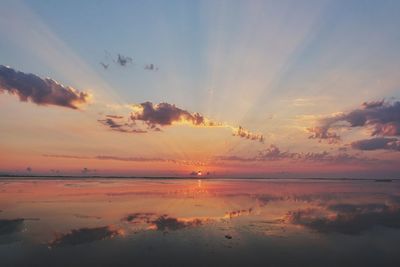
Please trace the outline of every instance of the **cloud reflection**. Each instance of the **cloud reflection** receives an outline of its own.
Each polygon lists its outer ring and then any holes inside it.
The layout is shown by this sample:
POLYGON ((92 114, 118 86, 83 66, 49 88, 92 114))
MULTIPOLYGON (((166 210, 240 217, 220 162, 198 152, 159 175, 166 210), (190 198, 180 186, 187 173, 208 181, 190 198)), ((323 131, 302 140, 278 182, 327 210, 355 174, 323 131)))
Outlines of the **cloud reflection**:
POLYGON ((55 239, 50 242, 49 245, 50 248, 80 245, 80 244, 89 243, 101 240, 110 239, 123 233, 122 232, 109 226, 101 226, 103 227, 86 228, 74 229, 67 233, 61 234, 56 234, 55 239))
POLYGON ((152 222, 152 223, 156 230, 161 231, 166 231, 170 230, 171 231, 180 230, 184 228, 199 226, 203 224, 202 220, 198 219, 184 220, 171 217, 169 217, 166 215, 162 215, 152 222))
POLYGON ((293 224, 301 225, 321 233, 339 233, 351 235, 358 235, 377 226, 381 226, 393 228, 400 228, 400 211, 399 207, 393 207, 382 204, 364 204, 360 205, 350 204, 337 204, 328 206, 326 210, 316 209, 311 208, 294 211, 290 211, 287 215, 287 221, 293 224), (332 213, 328 212, 330 211, 335 211, 332 213))

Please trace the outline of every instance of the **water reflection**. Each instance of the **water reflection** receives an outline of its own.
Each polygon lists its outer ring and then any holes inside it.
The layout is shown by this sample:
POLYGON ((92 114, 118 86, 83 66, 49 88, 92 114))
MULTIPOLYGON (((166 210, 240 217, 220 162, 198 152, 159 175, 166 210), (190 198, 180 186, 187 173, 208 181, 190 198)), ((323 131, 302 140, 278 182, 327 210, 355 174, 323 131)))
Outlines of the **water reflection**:
POLYGON ((282 180, 159 180, 94 179, 90 180, 2 180, 0 199, 0 266, 35 266, 39 265, 78 266, 104 265, 109 266, 130 266, 134 264, 145 266, 313 266, 400 266, 398 247, 400 239, 400 183, 395 180, 390 183, 377 183, 373 181, 328 181, 282 180))
POLYGON ((116 236, 124 232, 119 230, 114 229, 110 226, 102 226, 104 227, 84 228, 78 229, 74 229, 67 233, 60 234, 56 234, 56 238, 49 243, 49 247, 52 248, 65 246, 72 245, 78 245, 92 242, 100 240, 105 240, 116 236))
POLYGON ((4 219, 0 220, 0 235, 4 235, 11 234, 16 232, 20 232, 23 228, 24 219, 19 218, 17 219, 4 219))
POLYGON ((353 205, 355 204, 340 204, 329 206, 325 209, 306 209, 289 212, 287 219, 290 223, 302 225, 320 232, 328 233, 331 232, 336 232, 346 234, 360 234, 375 227, 380 226, 395 228, 400 228, 400 209, 396 206, 389 206, 381 204, 374 204, 353 205))

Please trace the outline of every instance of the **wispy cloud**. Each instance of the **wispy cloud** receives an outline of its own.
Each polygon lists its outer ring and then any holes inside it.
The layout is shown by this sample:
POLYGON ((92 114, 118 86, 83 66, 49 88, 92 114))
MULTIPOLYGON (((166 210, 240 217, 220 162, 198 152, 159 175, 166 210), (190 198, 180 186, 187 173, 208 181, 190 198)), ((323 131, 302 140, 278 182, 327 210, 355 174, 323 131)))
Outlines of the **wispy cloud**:
POLYGON ((106 155, 88 156, 71 155, 55 154, 43 154, 44 157, 55 158, 77 159, 87 159, 108 160, 120 161, 137 162, 173 162, 176 160, 160 158, 156 158, 150 157, 152 158, 140 157, 126 157, 110 156, 106 155))
POLYGON ((21 101, 25 102, 29 101, 41 105, 55 105, 75 109, 77 109, 79 104, 86 104, 89 98, 89 94, 84 92, 80 92, 71 87, 65 86, 49 78, 41 78, 33 74, 29 74, 18 71, 6 66, 0 65, 0 92, 7 92, 14 95, 17 95, 21 101))
POLYGON ((100 119, 97 121, 115 131, 127 133, 145 133, 149 132, 147 130, 143 130, 135 127, 135 124, 131 122, 129 123, 120 121, 125 117, 121 116, 115 116, 107 115, 105 119, 100 119))
POLYGON ((345 152, 341 151, 334 153, 325 151, 319 152, 297 152, 283 151, 275 145, 271 145, 263 150, 258 152, 258 154, 254 156, 246 157, 240 155, 220 156, 215 157, 215 160, 227 161, 250 162, 257 162, 274 161, 285 160, 307 162, 336 163, 351 164, 362 164, 371 163, 377 160, 375 159, 368 158, 355 154, 349 154, 345 152))

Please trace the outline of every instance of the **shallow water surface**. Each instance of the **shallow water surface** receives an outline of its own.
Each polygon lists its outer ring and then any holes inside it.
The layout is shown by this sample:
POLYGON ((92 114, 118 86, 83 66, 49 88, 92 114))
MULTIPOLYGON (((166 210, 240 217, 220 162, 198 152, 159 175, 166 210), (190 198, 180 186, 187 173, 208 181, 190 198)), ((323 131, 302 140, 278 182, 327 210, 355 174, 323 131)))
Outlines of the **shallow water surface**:
POLYGON ((0 179, 0 266, 321 266, 400 266, 400 182, 395 180, 391 182, 322 180, 253 180, 115 179, 73 179, 44 180, 0 179))

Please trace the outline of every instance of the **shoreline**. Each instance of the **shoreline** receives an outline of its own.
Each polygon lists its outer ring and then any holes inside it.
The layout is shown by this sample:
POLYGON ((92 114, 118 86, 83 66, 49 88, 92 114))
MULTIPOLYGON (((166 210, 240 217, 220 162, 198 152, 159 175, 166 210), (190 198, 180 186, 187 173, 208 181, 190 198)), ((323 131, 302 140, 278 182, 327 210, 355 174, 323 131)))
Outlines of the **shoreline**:
POLYGON ((387 182, 400 181, 400 178, 347 178, 343 177, 331 178, 324 178, 322 177, 318 178, 306 177, 294 178, 260 177, 246 177, 248 178, 240 177, 207 177, 189 176, 185 177, 169 176, 171 177, 165 176, 85 176, 67 175, 63 176, 43 175, 0 175, 0 180, 78 180, 101 179, 124 179, 133 180, 137 179, 158 180, 295 180, 330 181, 366 181, 387 182))

